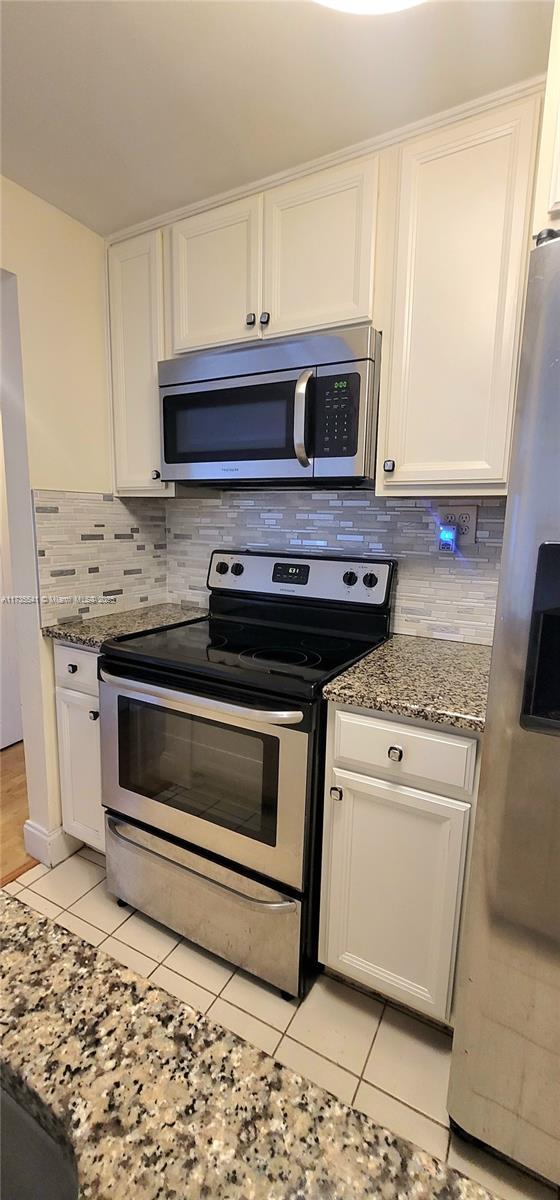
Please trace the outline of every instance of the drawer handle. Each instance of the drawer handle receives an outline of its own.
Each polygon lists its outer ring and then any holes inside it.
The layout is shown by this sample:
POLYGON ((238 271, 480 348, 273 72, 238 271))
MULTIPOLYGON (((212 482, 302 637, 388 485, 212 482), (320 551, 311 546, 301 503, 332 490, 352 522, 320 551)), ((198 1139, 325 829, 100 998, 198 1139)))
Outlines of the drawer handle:
POLYGON ((90 710, 88 715, 89 715, 89 720, 94 721, 98 720, 100 715, 99 711, 94 710, 90 710))
POLYGON ((67 666, 67 671, 71 674, 75 674, 78 670, 78 668, 76 664, 70 663, 67 666))
POLYGON ((339 787, 334 787, 334 786, 330 788, 330 798, 334 801, 341 802, 343 799, 343 789, 339 787))
POLYGON ((394 762, 401 762, 403 758, 403 749, 399 746, 393 745, 389 747, 388 754, 389 759, 394 762))
POLYGON ((264 901, 246 895, 236 889, 212 879, 193 869, 181 863, 176 862, 150 847, 143 846, 121 832, 113 818, 107 816, 107 823, 110 831, 117 839, 160 859, 168 865, 188 874, 194 877, 218 893, 228 893, 253 908, 271 912, 287 911, 293 911, 297 908, 295 901, 264 901))

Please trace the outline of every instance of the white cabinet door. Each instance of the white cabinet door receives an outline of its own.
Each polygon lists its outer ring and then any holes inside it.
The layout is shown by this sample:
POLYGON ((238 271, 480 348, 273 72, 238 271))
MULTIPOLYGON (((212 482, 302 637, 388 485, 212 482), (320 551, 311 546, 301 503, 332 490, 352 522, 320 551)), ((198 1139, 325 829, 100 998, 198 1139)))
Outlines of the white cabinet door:
POLYGON ((289 332, 365 319, 371 316, 373 285, 373 259, 377 197, 377 159, 368 157, 309 175, 264 193, 264 239, 263 308, 271 314, 266 334, 272 336, 289 332))
POLYGON ((99 724, 99 704, 97 698, 67 689, 56 688, 56 697, 61 794, 64 830, 104 853, 104 811, 101 804, 100 737, 99 724))
POLYGON ((114 436, 115 446, 115 480, 117 491, 163 492, 166 486, 161 480, 152 478, 152 473, 161 469, 161 445, 157 364, 164 356, 162 240, 161 230, 138 236, 109 248, 109 284, 114 436))
POLYGON ((340 973, 439 1020, 448 1019, 466 849, 469 805, 335 769, 327 786, 321 903, 320 960, 340 973), (330 799, 330 785, 342 789, 341 801, 330 799))
POLYGON ((172 347, 174 353, 201 347, 259 337, 260 293, 262 246, 262 196, 253 196, 184 219, 171 226, 172 324, 172 347), (248 325, 252 313, 255 323, 248 325))
POLYGON ((383 352, 385 357, 380 410, 378 492, 428 495, 431 487, 462 495, 466 486, 479 491, 504 492, 507 478, 516 379, 518 343, 523 309, 539 100, 533 97, 440 130, 403 146, 394 287, 392 336, 385 338, 383 352), (395 463, 393 471, 383 470, 385 459, 395 463))

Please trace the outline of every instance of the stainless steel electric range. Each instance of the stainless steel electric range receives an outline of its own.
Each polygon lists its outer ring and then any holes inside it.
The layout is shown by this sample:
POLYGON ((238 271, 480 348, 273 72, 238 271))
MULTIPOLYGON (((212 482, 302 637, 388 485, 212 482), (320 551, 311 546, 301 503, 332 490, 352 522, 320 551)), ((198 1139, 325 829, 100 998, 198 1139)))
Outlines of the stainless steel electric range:
POLYGON ((291 995, 303 995, 309 970, 316 960, 326 702, 322 698, 322 686, 388 638, 394 561, 214 551, 209 567, 210 616, 143 634, 126 635, 103 643, 99 660, 103 804, 106 809, 107 882, 111 893, 198 943, 291 995))

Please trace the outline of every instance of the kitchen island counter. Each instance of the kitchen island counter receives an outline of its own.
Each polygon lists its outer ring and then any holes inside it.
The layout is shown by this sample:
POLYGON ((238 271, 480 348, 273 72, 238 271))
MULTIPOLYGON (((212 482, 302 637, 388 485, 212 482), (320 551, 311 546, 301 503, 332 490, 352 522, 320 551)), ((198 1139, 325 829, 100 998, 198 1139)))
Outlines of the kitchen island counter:
POLYGON ((5 1085, 75 1156, 82 1200, 202 1200, 347 1200, 382 1196, 387 1200, 489 1200, 489 1192, 381 1127, 193 1010, 12 897, 0 897, 4 947, 2 951, 2 1053, 5 1085))

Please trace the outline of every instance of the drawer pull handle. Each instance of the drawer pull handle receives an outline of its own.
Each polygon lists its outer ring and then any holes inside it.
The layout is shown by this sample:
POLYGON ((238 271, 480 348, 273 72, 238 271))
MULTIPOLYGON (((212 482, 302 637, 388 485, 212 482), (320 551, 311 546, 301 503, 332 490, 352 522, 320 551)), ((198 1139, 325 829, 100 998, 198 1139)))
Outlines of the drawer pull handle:
POLYGON ((74 674, 77 672, 78 668, 76 664, 70 663, 67 666, 67 670, 69 674, 74 674))
POLYGON ((161 860, 171 867, 196 878, 210 889, 220 894, 228 894, 250 907, 263 912, 289 912, 296 911, 296 902, 291 900, 271 901, 266 901, 251 897, 240 891, 205 875, 185 865, 167 857, 151 847, 143 845, 122 833, 116 821, 108 815, 106 817, 108 828, 115 838, 130 845, 137 850, 144 850, 149 854, 161 860))
POLYGON ((330 798, 334 801, 341 802, 343 799, 343 789, 339 787, 330 787, 330 798))
POLYGON ((94 710, 90 710, 88 715, 90 720, 94 721, 98 720, 100 715, 99 711, 94 710))
POLYGON ((403 758, 403 749, 398 746, 393 745, 389 747, 388 754, 389 759, 394 762, 401 762, 403 758))

